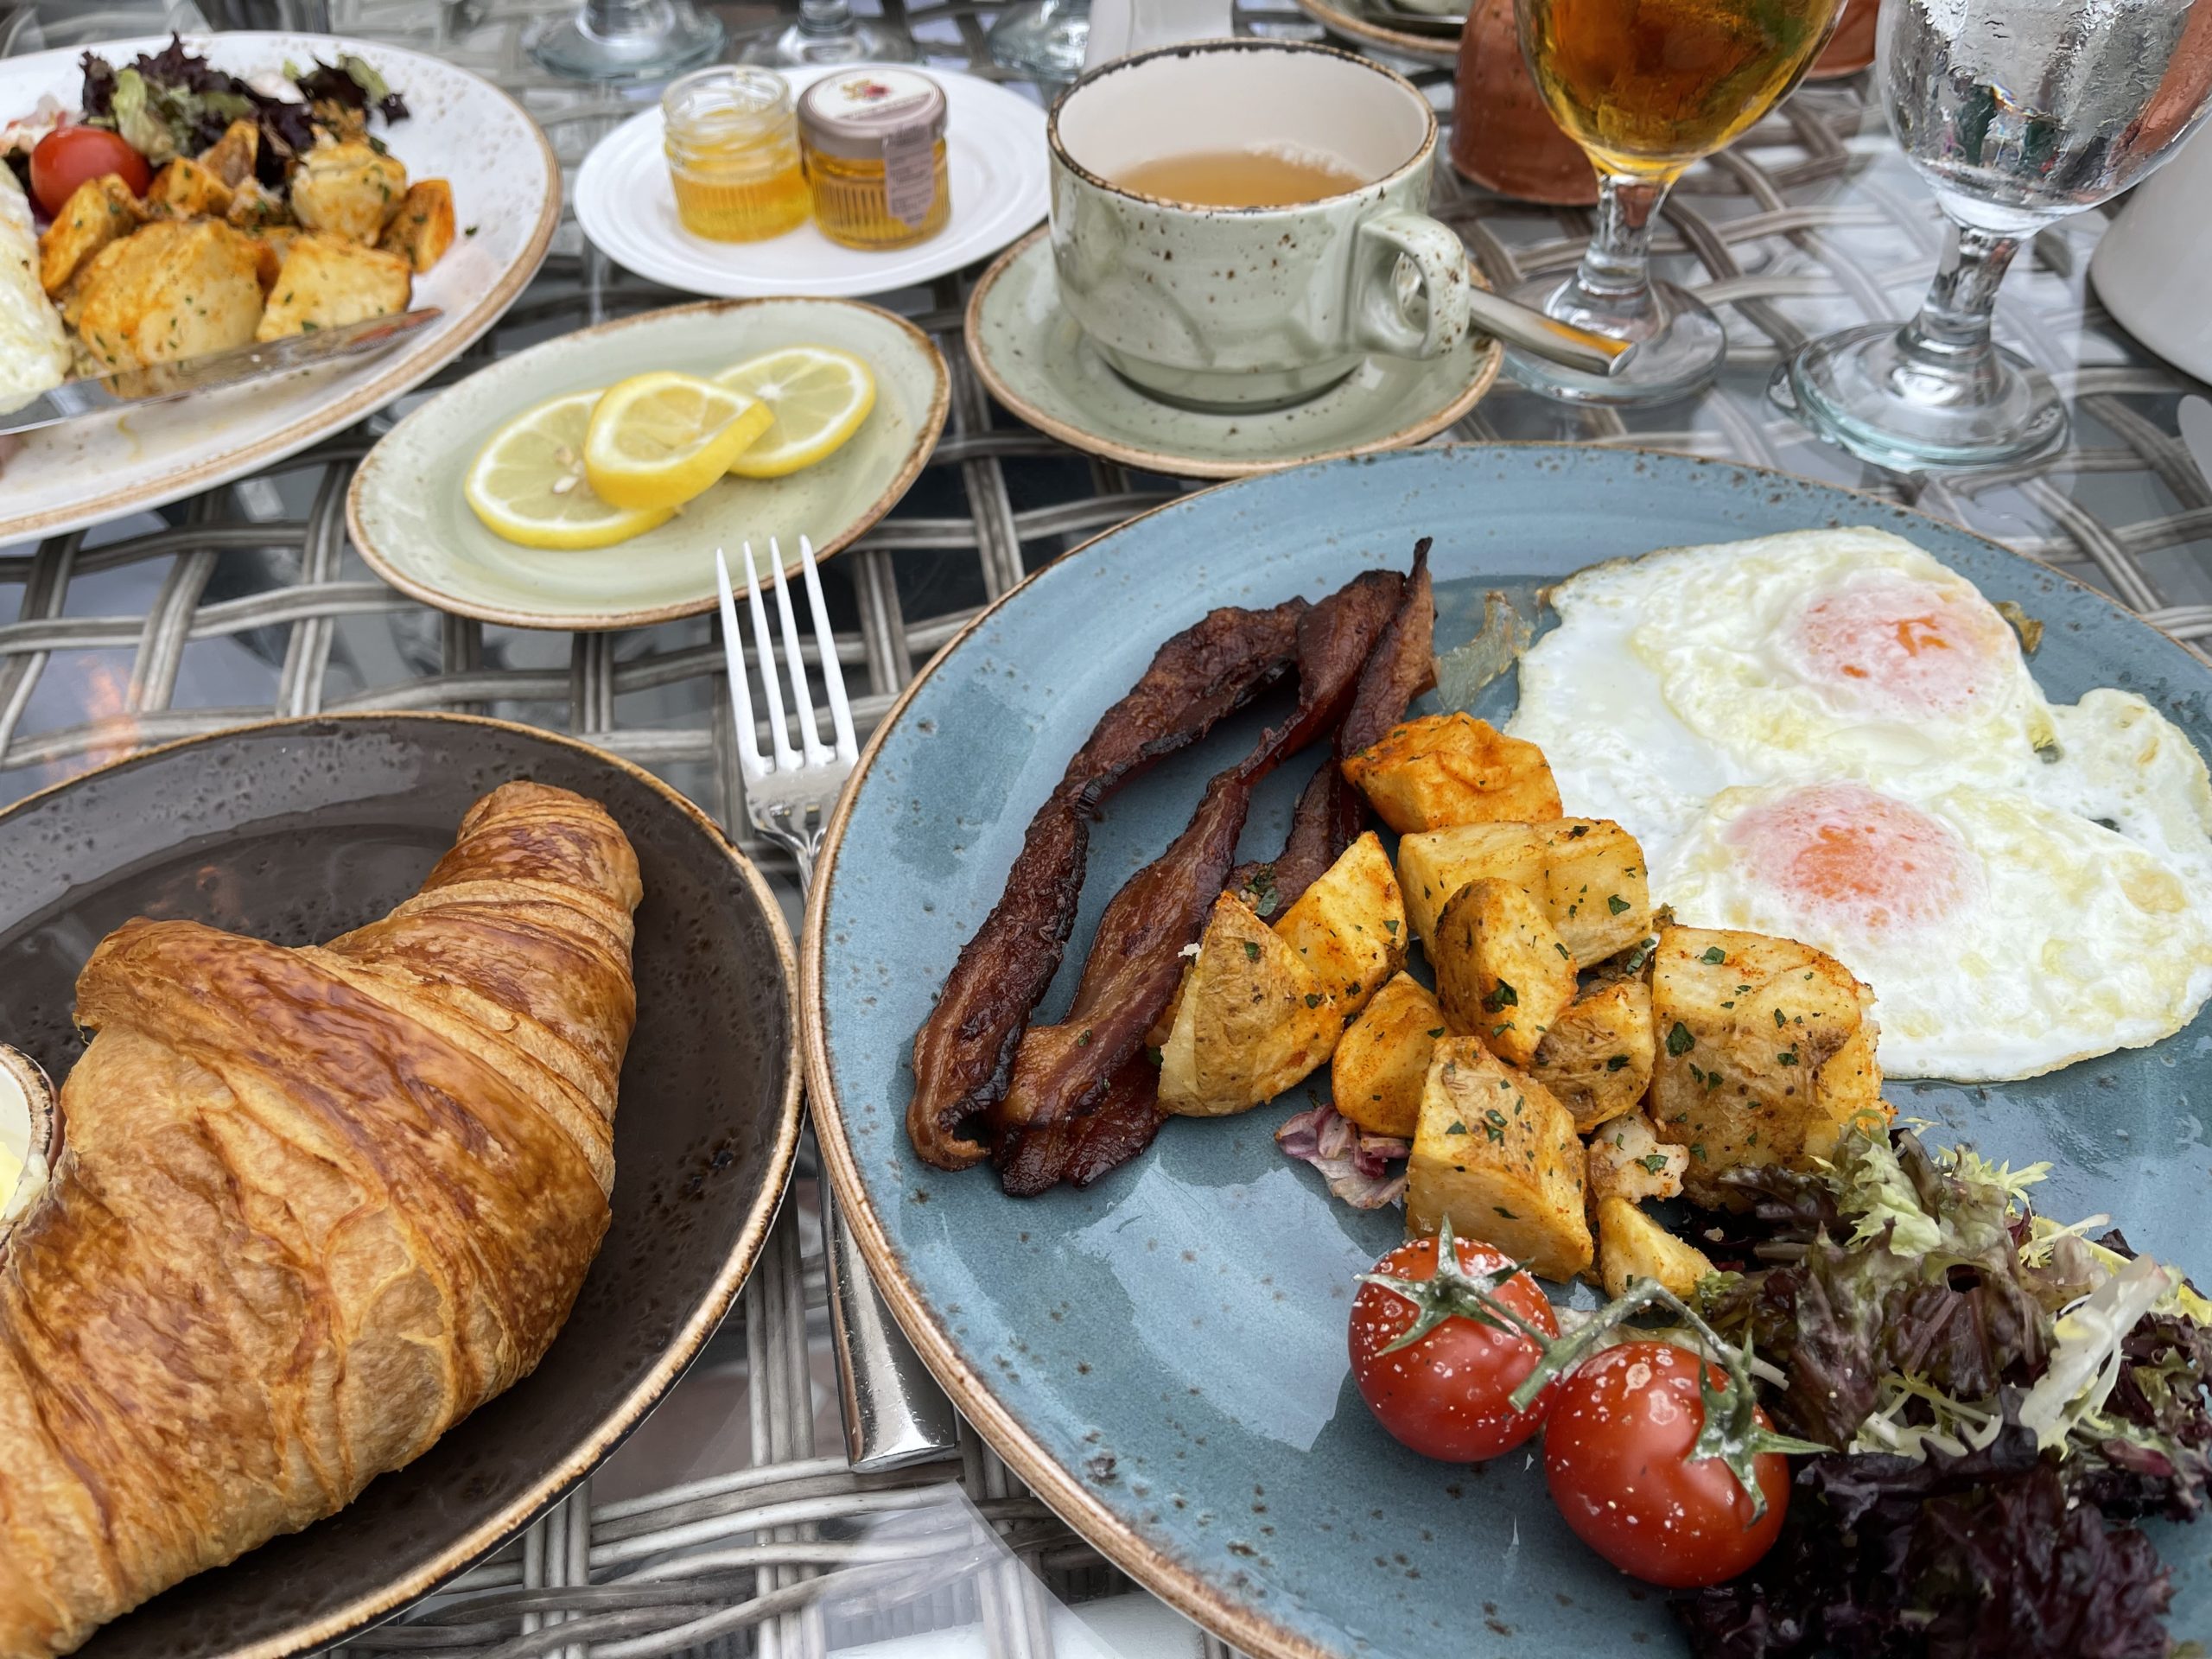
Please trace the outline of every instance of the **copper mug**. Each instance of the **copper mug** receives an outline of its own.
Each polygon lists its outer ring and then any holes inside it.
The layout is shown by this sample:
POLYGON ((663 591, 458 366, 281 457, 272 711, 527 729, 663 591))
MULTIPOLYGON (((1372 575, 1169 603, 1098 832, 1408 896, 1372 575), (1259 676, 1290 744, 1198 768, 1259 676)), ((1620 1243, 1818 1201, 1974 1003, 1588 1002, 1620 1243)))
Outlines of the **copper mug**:
POLYGON ((1598 194, 1596 173, 1583 150, 1558 127, 1541 99, 1522 51, 1513 0, 1472 0, 1460 40, 1449 158, 1459 173, 1482 187, 1513 198, 1553 205, 1578 206, 1593 204, 1598 194))

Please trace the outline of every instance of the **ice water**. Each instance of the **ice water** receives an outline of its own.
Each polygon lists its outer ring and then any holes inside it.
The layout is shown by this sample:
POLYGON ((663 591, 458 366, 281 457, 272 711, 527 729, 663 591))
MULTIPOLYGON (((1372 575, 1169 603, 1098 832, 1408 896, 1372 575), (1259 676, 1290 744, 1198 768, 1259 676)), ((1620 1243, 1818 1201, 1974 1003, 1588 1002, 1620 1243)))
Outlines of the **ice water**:
POLYGON ((2094 206, 2131 185, 2202 115, 2212 92, 2212 55, 2199 43, 2182 52, 2190 5, 2165 0, 1889 0, 1884 8, 1878 73, 1892 129, 1909 156, 1931 181, 1948 212, 1961 222, 2003 235, 2025 235, 2052 220, 2094 206))

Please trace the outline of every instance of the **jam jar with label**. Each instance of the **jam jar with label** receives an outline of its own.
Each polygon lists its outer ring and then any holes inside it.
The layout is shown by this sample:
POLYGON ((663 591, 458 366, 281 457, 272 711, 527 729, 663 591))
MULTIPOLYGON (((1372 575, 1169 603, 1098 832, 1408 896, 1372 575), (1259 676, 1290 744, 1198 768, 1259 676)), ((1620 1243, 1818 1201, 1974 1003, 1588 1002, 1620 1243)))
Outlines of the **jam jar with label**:
POLYGON ((946 142, 947 102, 942 88, 928 76, 909 69, 872 67, 825 76, 807 87, 798 101, 798 123, 817 224, 823 235, 843 245, 868 250, 898 249, 918 244, 941 232, 951 212, 946 142))

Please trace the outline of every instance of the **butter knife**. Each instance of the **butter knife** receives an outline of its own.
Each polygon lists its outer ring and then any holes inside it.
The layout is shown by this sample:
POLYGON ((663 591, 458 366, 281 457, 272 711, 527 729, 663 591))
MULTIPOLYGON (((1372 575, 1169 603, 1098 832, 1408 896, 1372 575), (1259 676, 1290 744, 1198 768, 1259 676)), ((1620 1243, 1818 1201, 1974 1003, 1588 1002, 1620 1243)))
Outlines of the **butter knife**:
POLYGON ((438 308, 423 308, 404 313, 305 332, 300 334, 99 376, 68 380, 0 412, 0 436, 27 432, 89 416, 108 414, 183 397, 199 391, 269 379, 326 362, 377 353, 443 315, 438 308))

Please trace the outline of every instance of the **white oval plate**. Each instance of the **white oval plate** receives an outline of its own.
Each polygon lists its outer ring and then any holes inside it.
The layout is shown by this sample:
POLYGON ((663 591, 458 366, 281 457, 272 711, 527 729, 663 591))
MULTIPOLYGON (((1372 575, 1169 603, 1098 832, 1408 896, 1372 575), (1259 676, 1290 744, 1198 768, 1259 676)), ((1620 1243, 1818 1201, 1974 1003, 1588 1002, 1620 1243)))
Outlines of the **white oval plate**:
POLYGON ((631 316, 556 337, 481 369, 414 410, 379 442, 357 471, 348 495, 348 531, 365 559, 391 586, 437 608, 508 626, 579 631, 637 627, 714 609, 717 597, 711 550, 724 547, 741 582, 741 545, 750 541, 765 562, 773 539, 789 562, 803 533, 826 558, 888 513, 913 482, 933 449, 948 411, 948 369, 931 339, 908 321, 880 308, 843 300, 782 297, 701 302, 631 316), (874 407, 851 439, 824 461, 778 480, 722 479, 665 524, 603 550, 556 551, 524 548, 493 534, 466 504, 462 481, 486 439, 515 415, 544 400, 654 368, 714 369, 798 343, 849 350, 871 365, 878 391, 874 407))
MULTIPOLYGON (((560 213, 558 165, 537 123, 504 92, 459 67, 401 48, 313 35, 237 32, 187 41, 216 67, 242 77, 352 52, 370 62, 407 101, 410 118, 375 130, 415 178, 443 176, 452 181, 457 224, 464 232, 435 268, 415 279, 413 304, 440 307, 446 314, 390 351, 353 364, 302 372, 297 378, 197 395, 175 403, 83 420, 31 434, 0 466, 0 543, 83 527, 120 514, 158 506, 246 474, 360 418, 416 385, 465 348, 503 313, 541 264, 560 213)), ((81 86, 80 47, 0 60, 0 123, 28 112, 48 92, 73 109, 81 86)), ((89 49, 118 66, 167 45, 163 36, 98 44, 89 49)))
MULTIPOLYGON (((573 207, 579 224, 590 240, 616 263, 641 276, 686 291, 718 297, 857 296, 883 293, 927 281, 996 253, 1046 217, 1049 201, 1044 112, 1038 105, 995 83, 962 73, 930 68, 948 98, 948 162, 953 209, 946 230, 931 240, 901 251, 863 251, 830 242, 811 222, 774 239, 750 244, 718 243, 692 235, 679 222, 663 149, 663 117, 658 105, 630 119, 595 146, 575 176, 573 207)), ((853 66, 783 70, 796 92, 826 74, 855 73, 853 66)))

